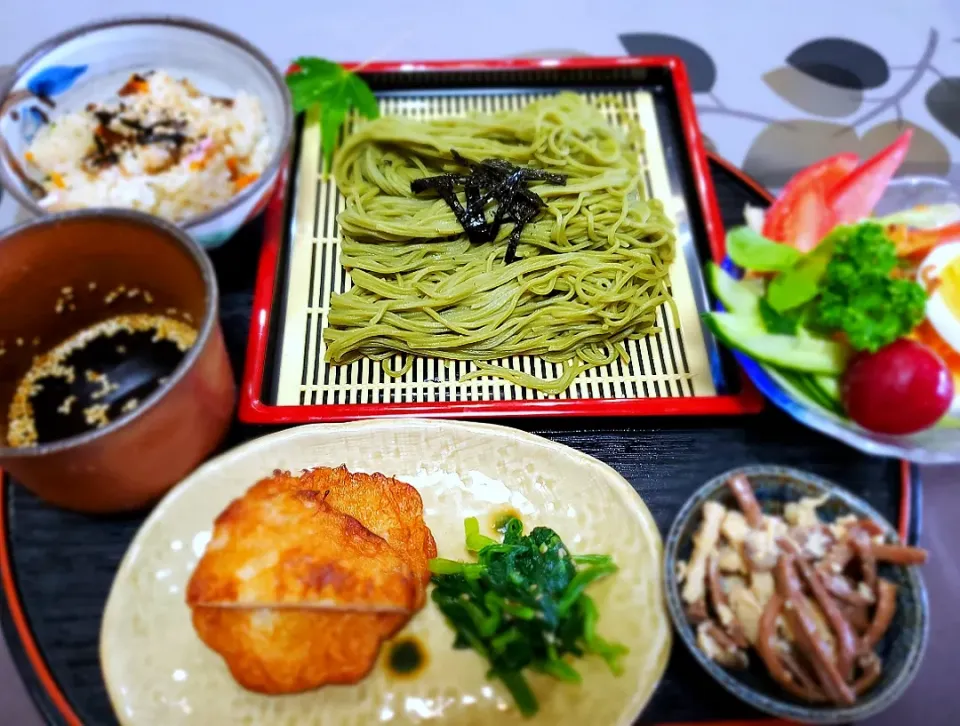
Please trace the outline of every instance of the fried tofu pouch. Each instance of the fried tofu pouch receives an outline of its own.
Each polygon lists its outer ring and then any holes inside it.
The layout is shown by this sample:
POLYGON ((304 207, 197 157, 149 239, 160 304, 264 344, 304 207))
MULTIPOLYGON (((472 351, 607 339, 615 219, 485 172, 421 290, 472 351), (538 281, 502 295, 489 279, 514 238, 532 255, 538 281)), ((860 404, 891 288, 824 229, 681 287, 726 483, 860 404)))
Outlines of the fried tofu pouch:
POLYGON ((330 684, 353 684, 363 679, 375 665, 382 642, 401 629, 410 617, 405 614, 397 614, 301 609, 197 607, 193 612, 193 624, 202 641, 222 657, 235 680, 249 690, 269 695, 297 693, 330 684))
POLYGON ((222 657, 235 680, 247 689, 267 694, 295 693, 325 685, 355 683, 367 675, 375 663, 382 642, 400 630, 424 601, 429 574, 425 562, 437 552, 432 537, 422 518, 422 501, 413 487, 380 475, 352 475, 343 468, 306 471, 300 478, 281 471, 255 484, 244 496, 232 502, 215 520, 211 541, 187 585, 187 604, 191 607, 194 627, 203 642, 222 657), (349 512, 365 519, 395 542, 396 547, 349 512))
POLYGON ((412 485, 381 474, 350 473, 344 465, 338 468, 321 467, 305 472, 300 479, 300 486, 323 494, 324 501, 335 509, 356 519, 372 532, 382 538, 395 549, 411 568, 420 585, 415 607, 419 609, 425 603, 427 586, 430 580, 429 560, 437 556, 436 543, 423 518, 423 504, 420 495, 412 485))
POLYGON ((241 498, 233 501, 215 521, 211 540, 187 587, 187 605, 213 606, 288 606, 375 611, 411 612, 420 583, 409 566, 392 547, 353 518, 334 509, 323 500, 322 493, 299 488, 298 481, 282 475, 259 482, 241 498))

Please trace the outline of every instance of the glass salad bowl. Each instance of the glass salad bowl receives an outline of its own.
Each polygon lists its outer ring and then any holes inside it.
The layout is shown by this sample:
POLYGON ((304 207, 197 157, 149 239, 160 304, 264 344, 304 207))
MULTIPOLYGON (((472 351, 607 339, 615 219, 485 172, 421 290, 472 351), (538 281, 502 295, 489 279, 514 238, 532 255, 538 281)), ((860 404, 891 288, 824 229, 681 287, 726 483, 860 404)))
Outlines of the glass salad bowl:
MULTIPOLYGON (((943 464, 960 462, 960 241, 960 237, 936 246, 919 260, 917 276, 934 273, 943 280, 950 273, 957 283, 926 288, 930 294, 926 304, 926 317, 909 336, 937 352, 950 370, 954 383, 954 398, 946 414, 933 427, 908 435, 889 435, 871 431, 851 420, 844 411, 840 377, 799 372, 784 366, 772 365, 740 350, 734 341, 724 339, 722 331, 715 330, 722 342, 731 347, 737 360, 758 390, 774 404, 802 423, 868 454, 898 458, 921 464, 943 464)), ((899 214, 912 227, 919 229, 938 228, 960 222, 960 191, 944 180, 930 177, 900 177, 890 181, 874 209, 875 217, 899 214)), ((731 277, 743 281, 743 271, 728 256, 719 267, 731 277)), ((716 278, 720 271, 707 271, 720 302, 716 308, 721 311, 731 309, 731 301, 717 291, 716 278)), ((758 221, 747 219, 747 224, 756 228, 758 221)), ((748 209, 745 216, 754 214, 748 209)))

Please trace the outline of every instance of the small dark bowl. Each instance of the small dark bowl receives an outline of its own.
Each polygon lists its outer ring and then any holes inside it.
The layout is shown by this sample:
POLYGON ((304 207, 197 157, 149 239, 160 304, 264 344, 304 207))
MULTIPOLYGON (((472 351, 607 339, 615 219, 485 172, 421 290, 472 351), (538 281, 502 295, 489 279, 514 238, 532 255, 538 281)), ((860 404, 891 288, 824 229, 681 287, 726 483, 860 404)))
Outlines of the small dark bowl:
POLYGON ((664 578, 669 612, 681 639, 702 667, 729 692, 763 712, 799 722, 822 724, 836 724, 859 721, 883 711, 900 697, 917 674, 928 639, 929 614, 926 589, 917 567, 881 566, 880 574, 898 585, 897 608, 894 621, 876 650, 883 663, 883 674, 877 684, 850 707, 809 705, 792 697, 770 678, 756 654, 751 652, 749 668, 743 671, 728 670, 707 657, 697 645, 695 631, 686 618, 676 574, 676 561, 689 559, 692 549, 692 537, 700 526, 702 506, 709 499, 731 507, 737 506, 725 483, 735 474, 744 474, 752 483, 763 510, 770 514, 782 514, 786 503, 805 497, 817 497, 827 493, 832 497, 818 511, 826 522, 850 513, 873 520, 883 528, 888 536, 896 538, 896 530, 868 504, 835 484, 809 473, 779 466, 761 465, 735 469, 719 475, 700 488, 685 504, 672 525, 665 544, 664 578))

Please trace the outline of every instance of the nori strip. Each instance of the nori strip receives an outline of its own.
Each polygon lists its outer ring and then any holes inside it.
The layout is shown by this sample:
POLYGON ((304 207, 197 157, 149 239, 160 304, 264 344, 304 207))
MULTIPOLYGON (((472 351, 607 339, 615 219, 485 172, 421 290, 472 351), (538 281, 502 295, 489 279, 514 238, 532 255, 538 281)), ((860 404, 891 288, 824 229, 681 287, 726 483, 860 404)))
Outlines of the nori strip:
POLYGON ((415 195, 432 189, 446 202, 472 243, 494 242, 503 223, 511 222, 515 225, 508 238, 504 260, 507 265, 515 260, 520 235, 525 225, 534 219, 545 205, 541 198, 525 186, 530 180, 545 181, 558 185, 566 185, 566 176, 541 170, 518 167, 500 159, 487 159, 477 163, 470 162, 453 149, 450 155, 458 165, 469 169, 469 175, 446 174, 418 179, 411 182, 411 190, 415 195), (491 201, 497 204, 492 221, 486 219, 486 207, 491 201), (455 190, 459 186, 463 187, 466 207, 460 203, 455 190))

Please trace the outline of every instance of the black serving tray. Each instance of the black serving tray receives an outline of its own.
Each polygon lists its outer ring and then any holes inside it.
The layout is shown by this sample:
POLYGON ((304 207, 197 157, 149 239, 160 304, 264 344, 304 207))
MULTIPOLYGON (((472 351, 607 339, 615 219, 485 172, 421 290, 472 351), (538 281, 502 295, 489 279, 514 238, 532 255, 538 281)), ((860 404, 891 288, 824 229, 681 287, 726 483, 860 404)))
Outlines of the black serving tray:
MULTIPOLYGON (((116 568, 146 513, 116 517, 92 517, 66 512, 44 504, 13 482, 5 481, 0 499, 3 537, 0 547, 0 565, 6 570, 5 599, 0 599, 0 624, 21 675, 48 724, 116 725, 101 675, 98 654, 100 619, 116 568)), ((664 534, 687 497, 708 479, 736 465, 773 463, 805 469, 840 483, 872 504, 894 524, 904 515, 912 542, 918 537, 920 484, 915 474, 905 487, 903 474, 911 472, 895 460, 871 458, 800 425, 772 408, 755 416, 698 418, 578 419, 519 419, 506 422, 590 454, 617 469, 643 497, 664 534)), ((723 691, 677 642, 664 677, 639 724, 725 722, 758 723, 767 718, 723 691)), ((240 373, 246 346, 256 265, 262 238, 262 220, 254 220, 227 245, 211 253, 220 281, 223 325, 235 370, 240 373)), ((710 167, 726 226, 740 222, 744 203, 767 204, 763 190, 718 159, 711 159, 710 167)), ((276 429, 238 424, 231 431, 227 447, 276 429)))

